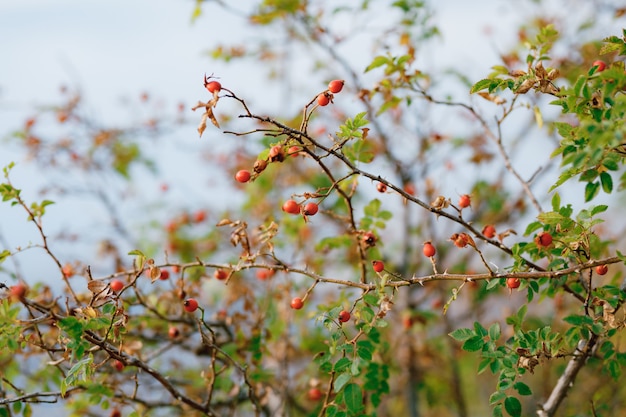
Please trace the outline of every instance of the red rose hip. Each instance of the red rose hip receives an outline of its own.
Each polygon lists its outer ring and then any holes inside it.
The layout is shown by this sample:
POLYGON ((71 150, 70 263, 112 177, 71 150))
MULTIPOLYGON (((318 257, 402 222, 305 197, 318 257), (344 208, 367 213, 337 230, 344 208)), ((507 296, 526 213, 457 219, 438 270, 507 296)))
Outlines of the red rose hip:
POLYGON ((460 196, 458 204, 461 209, 468 207, 471 205, 471 199, 470 195, 466 194, 460 196))
POLYGON ((551 245, 553 241, 552 235, 550 233, 544 232, 540 232, 535 239, 535 242, 538 247, 547 247, 551 245))
POLYGON ((292 299, 290 305, 292 309, 298 310, 302 308, 303 306, 303 301, 300 297, 296 297, 292 299))
POLYGON ((195 299, 191 298, 188 299, 183 302, 184 307, 185 311, 191 313, 196 311, 198 307, 198 303, 195 299))
POLYGON ((122 290, 124 286, 124 284, 122 281, 118 280, 114 280, 110 282, 110 287, 114 292, 118 292, 122 290))
POLYGON ((344 80, 334 80, 329 83, 328 88, 329 91, 334 94, 339 93, 342 89, 344 85, 344 80))
POLYGON ((282 209, 283 211, 290 214, 299 214, 300 212, 300 205, 296 202, 293 200, 288 200, 283 204, 282 209))
POLYGON ((245 183, 249 181, 251 177, 251 173, 247 170, 241 170, 236 173, 235 178, 238 182, 243 183, 245 183))
POLYGON ((323 94, 318 95, 317 100, 318 105, 321 106, 325 106, 329 104, 330 103, 330 99, 328 95, 325 93, 321 93, 323 94))
POLYGON ((339 313, 339 317, 338 318, 341 323, 344 323, 350 320, 351 315, 350 312, 346 311, 347 310, 343 310, 339 313))
POLYGON ((317 203, 311 202, 309 203, 307 203, 304 207, 303 213, 308 216, 312 216, 316 214, 317 213, 319 208, 317 203))
POLYGON ((424 243, 423 248, 423 254, 427 257, 433 257, 436 253, 436 249, 433 244, 429 241, 428 241, 424 243))
POLYGON ((598 72, 598 73, 603 71, 606 69, 606 65, 603 61, 599 60, 597 60, 593 62, 592 66, 597 68, 596 72, 598 72))
POLYGON ((514 289, 519 287, 521 282, 519 278, 507 278, 506 284, 509 289, 514 289))
POLYGON ((378 260, 374 260, 373 262, 372 260, 372 266, 374 270, 374 271, 379 273, 383 271, 384 269, 384 264, 382 261, 378 260))

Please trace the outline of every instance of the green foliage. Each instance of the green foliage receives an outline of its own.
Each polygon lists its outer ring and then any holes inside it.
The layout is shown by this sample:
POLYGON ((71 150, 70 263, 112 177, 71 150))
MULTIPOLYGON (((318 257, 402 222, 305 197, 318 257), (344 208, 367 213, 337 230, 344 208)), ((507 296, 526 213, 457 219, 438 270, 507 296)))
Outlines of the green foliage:
MULTIPOLYGON (((370 1, 315 6, 298 0, 268 0, 255 3, 245 21, 268 28, 311 53, 309 65, 325 78, 346 77, 346 84, 327 107, 314 104, 326 81, 309 97, 288 97, 295 107, 275 116, 257 113, 247 93, 226 86, 201 101, 201 129, 219 129, 213 110, 220 100, 220 122, 229 141, 207 140, 211 184, 227 187, 224 195, 202 188, 199 174, 184 185, 208 205, 194 213, 189 192, 173 206, 161 194, 139 211, 145 222, 139 229, 116 212, 123 204, 109 194, 108 184, 94 192, 114 227, 86 231, 87 240, 101 243, 95 260, 79 250, 61 251, 52 240, 68 235, 50 233, 47 209, 53 199, 27 202, 8 176, 14 164, 5 167, 1 198, 24 212, 39 239, 0 248, 1 271, 14 292, 0 303, 0 337, 3 391, 0 415, 31 415, 31 403, 11 399, 31 391, 34 403, 50 397, 67 404, 73 415, 89 415, 120 406, 126 415, 216 415, 229 414, 347 416, 407 415, 411 414, 516 416, 556 412, 543 397, 550 383, 565 397, 562 414, 573 414, 608 392, 617 398, 625 391, 618 383, 626 361, 619 342, 623 336, 624 268, 618 199, 626 183, 624 170, 626 102, 624 64, 614 56, 626 54, 625 39, 615 36, 584 45, 567 38, 567 25, 536 19, 518 30, 519 43, 477 81, 461 92, 441 92, 460 79, 467 86, 466 68, 432 69, 420 53, 438 33, 425 1, 394 1, 389 6, 395 20, 369 45, 359 38, 359 50, 373 52, 354 69, 333 26, 381 11, 370 1), (22 270, 19 258, 26 250, 46 260, 46 283, 22 270), (319 203, 319 213, 285 213, 280 209, 285 200, 319 203), (565 365, 590 368, 585 386, 562 371, 565 365), (253 176, 246 184, 234 183, 231 173, 247 168, 253 176), (471 195, 470 207, 457 207, 455 195, 471 195), (513 114, 524 114, 530 125, 518 130, 513 114), (436 245, 436 256, 422 256, 426 240, 436 245), (474 382, 478 373, 491 393, 486 397, 474 382), (110 371, 115 358, 124 358, 124 372, 110 371), (570 198, 570 189, 584 197, 584 205, 570 198), (372 269, 373 259, 386 262, 383 271, 372 269), (538 169, 530 179, 518 167, 538 169), (591 63, 604 53, 606 68, 591 63), (270 151, 275 145, 286 152, 277 156, 270 151), (544 180, 556 171, 553 185, 544 180), (192 297, 200 308, 188 309, 192 297), (589 395, 587 386, 601 387, 589 395)), ((102 178, 124 178, 125 195, 133 195, 136 166, 156 168, 149 151, 133 129, 102 129, 83 142, 34 135, 34 121, 12 136, 44 169, 59 169, 69 181, 75 174, 100 187, 102 178), (57 153, 69 154, 70 166, 57 153)), ((254 57, 269 64, 285 53, 276 42, 251 41, 243 47, 212 44, 214 58, 231 62, 234 57, 254 57)), ((80 99, 67 104, 69 132, 99 125, 80 117, 80 99)), ((207 4, 197 1, 191 19, 198 22, 207 4)), ((606 415, 622 413, 624 406, 607 402, 606 415)), ((65 207, 64 190, 54 195, 57 207, 65 207)))

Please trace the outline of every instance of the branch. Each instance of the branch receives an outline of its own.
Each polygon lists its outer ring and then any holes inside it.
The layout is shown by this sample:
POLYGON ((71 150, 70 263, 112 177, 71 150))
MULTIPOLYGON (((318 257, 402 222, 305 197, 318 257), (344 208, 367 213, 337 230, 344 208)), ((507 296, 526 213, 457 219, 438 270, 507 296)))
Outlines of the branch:
POLYGON ((43 403, 56 403, 59 397, 66 397, 72 392, 85 389, 82 387, 78 386, 67 389, 64 396, 60 391, 56 392, 36 392, 22 395, 18 397, 10 398, 0 398, 0 405, 5 405, 18 402, 43 403), (50 400, 41 400, 42 397, 55 397, 50 400))
POLYGON ((577 375, 593 352, 593 351, 599 340, 599 336, 593 334, 588 341, 580 340, 573 357, 568 364, 564 372, 559 379, 556 384, 547 401, 539 406, 536 414, 540 417, 550 417, 554 416, 560 404, 567 394, 569 390, 573 385, 577 375))

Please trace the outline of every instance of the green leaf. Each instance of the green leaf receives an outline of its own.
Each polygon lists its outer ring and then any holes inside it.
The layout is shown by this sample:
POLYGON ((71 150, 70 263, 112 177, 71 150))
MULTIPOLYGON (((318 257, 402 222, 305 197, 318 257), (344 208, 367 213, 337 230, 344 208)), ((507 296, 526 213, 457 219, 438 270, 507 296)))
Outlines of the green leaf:
POLYGON ((369 204, 368 205, 364 207, 364 215, 372 217, 376 217, 380 209, 382 203, 379 199, 375 198, 375 199, 371 200, 369 204))
POLYGON ((591 212, 591 216, 593 216, 597 214, 605 212, 608 208, 608 206, 606 205, 600 205, 592 207, 591 212))
POLYGON ((482 337, 480 336, 475 336, 466 340, 462 346, 462 349, 468 352, 473 352, 478 351, 482 349, 485 343, 482 337))
POLYGON ((481 337, 483 337, 487 335, 488 333, 487 329, 484 328, 478 321, 474 322, 474 328, 475 334, 481 337))
POLYGON ((352 377, 353 376, 349 373, 341 373, 335 380, 334 384, 334 388, 335 392, 338 392, 349 382, 352 377))
POLYGON ((553 196, 551 203, 552 205, 552 210, 556 212, 558 212, 560 207, 561 201, 560 196, 558 192, 556 192, 553 196))
POLYGON ((588 326, 593 325, 593 320, 591 317, 582 315, 572 315, 565 317, 563 320, 568 323, 575 326, 579 326, 588 325, 588 326))
POLYGON ((522 409, 522 407, 520 402, 516 397, 512 397, 510 396, 505 399, 504 403, 505 409, 510 416, 515 417, 521 417, 522 409))
POLYGON ((490 87, 494 81, 495 80, 489 79, 483 79, 474 84, 471 89, 470 92, 472 94, 481 90, 490 88, 490 87))
POLYGON ((532 395, 532 391, 529 386, 522 382, 518 381, 513 386, 513 387, 520 395, 529 396, 527 395, 532 395))
POLYGON ((585 202, 589 202, 590 201, 598 194, 600 186, 600 184, 596 182, 588 182, 585 188, 585 202))
POLYGON ((0 252, 0 263, 4 262, 4 261, 7 257, 11 256, 11 252, 8 250, 2 250, 4 251, 0 252))
POLYGON ((474 336, 475 336, 475 334, 472 329, 466 328, 463 328, 455 330, 453 332, 449 333, 449 336, 458 341, 465 341, 474 336))
POLYGON ((339 359, 335 364, 333 368, 334 372, 340 373, 341 372, 346 369, 350 366, 352 361, 348 358, 343 358, 339 359))
POLYGON ((504 392, 499 391, 495 391, 497 392, 492 393, 489 399, 489 404, 492 405, 499 402, 503 401, 507 396, 504 392))
POLYGON ((494 323, 490 326, 489 331, 489 337, 492 341, 496 341, 500 338, 501 332, 500 326, 499 323, 494 323))
POLYGON ((363 407, 363 395, 360 386, 354 383, 350 383, 345 387, 344 396, 345 403, 347 407, 349 412, 354 413, 358 413, 363 407))
POLYGON ((603 191, 608 194, 610 194, 611 193, 613 188, 613 184, 611 175, 606 172, 602 172, 601 174, 600 172, 600 179, 603 191))
POLYGON ((388 64, 392 62, 390 58, 386 56, 378 56, 373 59, 373 60, 366 68, 364 72, 368 72, 373 69, 380 67, 386 64, 388 64))

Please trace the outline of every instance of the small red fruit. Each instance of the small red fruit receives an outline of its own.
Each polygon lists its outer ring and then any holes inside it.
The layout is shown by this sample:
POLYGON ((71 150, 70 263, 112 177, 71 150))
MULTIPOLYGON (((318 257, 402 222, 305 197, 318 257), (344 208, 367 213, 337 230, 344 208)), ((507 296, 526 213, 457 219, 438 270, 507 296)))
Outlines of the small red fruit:
POLYGON ((224 280, 228 278, 228 272, 222 269, 216 269, 214 273, 214 277, 219 280, 224 280))
POLYGON ((596 73, 598 73, 603 71, 606 69, 606 65, 603 61, 599 60, 595 60, 592 65, 593 67, 597 67, 596 73))
POLYGON ((70 264, 68 263, 63 266, 62 271, 65 277, 68 278, 76 274, 75 273, 73 266, 70 264))
POLYGON ((301 155, 301 153, 302 149, 298 146, 294 146, 296 145, 289 147, 287 154, 288 153, 289 156, 291 156, 295 157, 301 155))
POLYGON ((456 246, 460 248, 464 248, 468 245, 470 241, 470 237, 466 233, 462 233, 460 234, 454 233, 450 238, 456 246))
POLYGON ((535 242, 538 247, 547 247, 551 245, 553 241, 552 235, 550 233, 544 232, 540 232, 535 239, 535 242))
POLYGON ((496 230, 494 225, 488 224, 490 225, 485 225, 482 231, 482 234, 486 237, 490 239, 495 237, 496 233, 496 230))
POLYGON ((206 220, 207 213, 203 210, 198 210, 200 211, 195 212, 193 216, 193 221, 196 223, 200 223, 206 220))
POLYGON ((410 183, 406 183, 403 188, 406 193, 413 196, 414 194, 415 196, 416 190, 414 184, 410 183))
POLYGON ((192 312, 196 311, 198 307, 198 303, 195 299, 191 298, 188 299, 183 302, 184 307, 185 311, 192 313, 192 312))
POLYGON ((470 195, 466 194, 460 196, 458 204, 461 209, 468 207, 471 205, 471 199, 470 195))
POLYGON ((111 412, 109 416, 110 417, 122 417, 121 411, 117 408, 114 408, 111 412))
POLYGON ((429 241, 428 241, 423 244, 423 254, 427 257, 431 258, 431 257, 435 256, 436 252, 436 249, 433 244, 429 241))
POLYGON ((606 265, 601 265, 597 266, 595 270, 598 275, 605 275, 608 271, 608 265, 604 264, 606 265))
POLYGON ((115 279, 117 280, 112 280, 110 283, 110 287, 114 292, 118 292, 122 290, 124 288, 124 284, 122 281, 115 279))
POLYGON ((317 204, 313 202, 310 202, 306 204, 304 208, 303 213, 308 216, 312 216, 316 214, 318 211, 318 204, 317 204))
POLYGON ((321 399, 322 395, 322 393, 320 389, 318 388, 310 388, 307 394, 308 399, 312 401, 318 401, 321 399))
POLYGON ((385 184, 381 183, 377 183, 377 185, 376 187, 378 192, 383 193, 385 193, 387 190, 387 186, 385 184))
POLYGON ((168 337, 171 339, 177 339, 180 334, 180 332, 178 328, 174 326, 170 326, 168 330, 168 337))
POLYGON ((298 310, 302 308, 304 304, 302 299, 300 297, 296 297, 292 299, 290 304, 292 309, 298 310))
POLYGON ((269 161, 272 162, 283 162, 285 158, 285 153, 283 147, 280 145, 275 145, 270 148, 269 155, 269 161))
POLYGON ((27 289, 26 285, 20 283, 10 287, 9 291, 10 295, 13 299, 22 299, 26 296, 27 289))
POLYGON ((343 310, 339 313, 339 317, 338 318, 341 323, 344 323, 350 320, 351 315, 349 314, 351 313, 345 310, 343 310))
POLYGON ((514 289, 519 287, 521 282, 519 278, 507 278, 506 284, 509 289, 514 289))
POLYGON ((384 264, 382 261, 378 260, 374 260, 373 262, 372 260, 372 264, 374 271, 379 273, 383 271, 384 269, 384 264))
POLYGON ((334 80, 329 83, 328 88, 329 91, 334 94, 339 93, 342 89, 344 85, 344 80, 334 80))
POLYGON ((114 368, 118 371, 121 372, 124 368, 125 367, 124 363, 118 360, 115 360, 113 363, 114 368))
POLYGON ((270 278, 275 274, 275 270, 271 269, 261 269, 257 270, 256 275, 257 279, 264 281, 270 278))
POLYGON ((205 86, 207 90, 211 93, 215 93, 220 91, 222 87, 220 82, 216 81, 211 81, 207 83, 205 82, 205 86))
POLYGON ((251 173, 247 170, 241 170, 236 173, 235 178, 238 182, 243 183, 245 183, 249 181, 251 177, 251 173))
POLYGON ((377 238, 375 234, 371 232, 368 231, 361 236, 362 241, 369 247, 375 246, 376 244, 377 238))
POLYGON ((317 102, 319 106, 325 106, 329 104, 330 103, 330 99, 327 93, 323 93, 317 96, 317 102))
POLYGON ((167 270, 162 269, 160 272, 159 280, 165 280, 169 279, 170 275, 169 271, 167 270))
POLYGON ((293 200, 288 200, 283 204, 282 209, 283 211, 290 214, 299 214, 300 212, 300 205, 296 202, 293 200))

